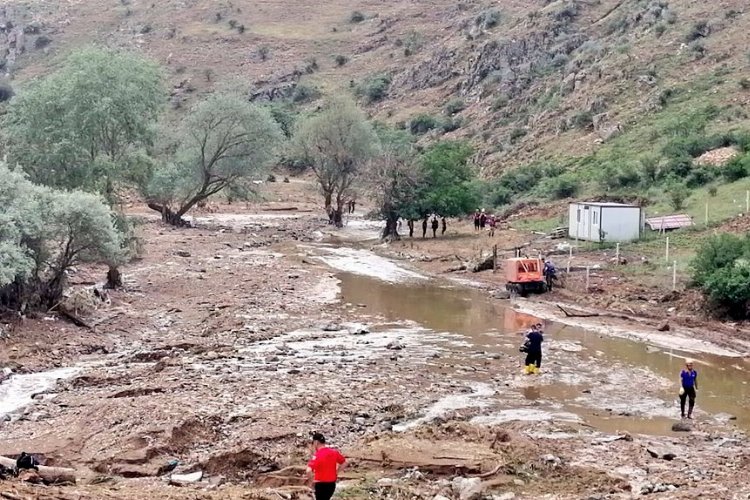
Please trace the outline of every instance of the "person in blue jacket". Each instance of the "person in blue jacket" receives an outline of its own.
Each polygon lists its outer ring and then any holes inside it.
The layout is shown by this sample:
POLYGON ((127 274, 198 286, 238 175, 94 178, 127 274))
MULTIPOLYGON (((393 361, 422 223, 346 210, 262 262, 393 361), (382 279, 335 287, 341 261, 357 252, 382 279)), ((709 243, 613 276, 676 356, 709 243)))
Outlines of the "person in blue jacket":
POLYGON ((693 361, 688 359, 686 362, 686 368, 681 371, 680 376, 680 381, 681 387, 679 392, 681 411, 681 416, 684 420, 686 416, 685 412, 686 400, 688 403, 688 408, 687 419, 693 419, 692 415, 695 405, 696 393, 698 386, 697 377, 698 379, 698 372, 693 369, 693 361))

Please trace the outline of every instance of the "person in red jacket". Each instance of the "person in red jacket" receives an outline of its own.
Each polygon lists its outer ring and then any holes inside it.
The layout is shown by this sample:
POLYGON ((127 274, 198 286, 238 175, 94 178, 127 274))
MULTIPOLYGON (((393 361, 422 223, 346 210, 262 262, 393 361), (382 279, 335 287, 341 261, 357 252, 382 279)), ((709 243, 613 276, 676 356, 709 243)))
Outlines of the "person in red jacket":
POLYGON ((330 500, 335 492, 338 475, 343 469, 346 463, 345 457, 337 450, 326 446, 326 439, 321 433, 314 433, 312 437, 312 447, 314 451, 314 456, 308 463, 306 474, 309 480, 312 484, 315 496, 315 500, 330 500))

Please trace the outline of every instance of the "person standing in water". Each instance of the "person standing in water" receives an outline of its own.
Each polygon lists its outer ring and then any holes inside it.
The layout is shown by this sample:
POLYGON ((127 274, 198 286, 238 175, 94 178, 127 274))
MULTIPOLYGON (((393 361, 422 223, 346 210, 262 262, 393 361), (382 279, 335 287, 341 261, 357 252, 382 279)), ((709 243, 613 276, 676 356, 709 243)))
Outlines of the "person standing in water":
POLYGON ((542 360, 542 344, 544 340, 540 324, 536 324, 531 326, 531 331, 526 336, 526 354, 524 374, 539 374, 542 360))
POLYGON ((693 368, 693 361, 688 359, 685 363, 686 368, 681 371, 680 376, 680 381, 681 387, 679 392, 681 411, 681 416, 684 420, 686 416, 685 412, 686 400, 688 403, 688 408, 687 419, 693 419, 692 415, 695 405, 696 393, 698 386, 697 380, 698 374, 693 368))

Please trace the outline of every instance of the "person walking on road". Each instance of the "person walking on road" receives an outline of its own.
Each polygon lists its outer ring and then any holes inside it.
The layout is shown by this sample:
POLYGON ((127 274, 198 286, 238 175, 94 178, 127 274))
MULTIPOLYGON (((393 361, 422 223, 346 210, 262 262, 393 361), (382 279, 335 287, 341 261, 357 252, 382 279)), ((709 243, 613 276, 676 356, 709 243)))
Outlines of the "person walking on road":
POLYGON ((688 408, 687 419, 693 419, 692 414, 695 406, 696 392, 698 388, 697 378, 699 374, 693 368, 693 361, 688 359, 685 363, 686 368, 681 371, 680 376, 680 381, 681 385, 679 393, 681 412, 681 416, 684 420, 686 416, 685 411, 686 399, 688 403, 688 408))
POLYGON ((475 231, 479 231, 480 229, 480 219, 481 215, 479 209, 477 209, 474 214, 473 218, 474 222, 474 227, 475 231))
POLYGON ((321 433, 314 433, 312 437, 312 446, 314 453, 313 459, 309 461, 306 472, 307 477, 313 489, 315 500, 330 500, 335 492, 338 476, 342 471, 346 464, 346 458, 337 450, 326 446, 326 439, 321 433))
POLYGON ((539 374, 542 360, 542 344, 544 340, 540 324, 536 324, 531 326, 531 331, 526 336, 526 354, 524 374, 539 374))
POLYGON ((439 223, 436 215, 434 215, 431 222, 431 226, 433 234, 433 238, 436 238, 437 228, 438 230, 439 224, 439 223))

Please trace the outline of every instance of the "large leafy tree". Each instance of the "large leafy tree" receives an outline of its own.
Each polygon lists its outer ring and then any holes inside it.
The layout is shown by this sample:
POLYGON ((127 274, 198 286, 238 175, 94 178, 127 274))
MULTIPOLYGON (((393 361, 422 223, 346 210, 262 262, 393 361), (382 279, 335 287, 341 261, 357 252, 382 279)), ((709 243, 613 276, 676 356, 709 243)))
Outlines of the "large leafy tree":
POLYGON ((352 196, 354 184, 368 162, 378 152, 378 137, 363 113, 349 100, 340 99, 332 101, 321 113, 312 116, 301 122, 294 136, 294 143, 297 156, 310 166, 315 175, 324 199, 324 205, 332 223, 341 226, 344 205, 348 197, 352 196))
POLYGON ((12 100, 3 123, 10 161, 21 164, 34 182, 60 188, 79 189, 103 193, 111 204, 115 197, 114 190, 116 182, 122 180, 143 180, 149 167, 148 156, 143 152, 155 138, 155 126, 166 96, 161 72, 157 66, 140 56, 122 51, 90 47, 76 51, 70 55, 60 70, 35 82, 12 100))
POLYGON ((419 199, 422 218, 430 212, 446 217, 452 217, 464 215, 475 209, 479 200, 479 195, 472 182, 475 178, 475 173, 469 161, 473 153, 471 146, 461 141, 444 141, 432 145, 420 157, 422 180, 419 199))
POLYGON ((402 217, 410 219, 419 218, 422 211, 420 205, 419 189, 422 179, 422 173, 415 153, 410 134, 403 131, 395 130, 382 126, 376 128, 380 140, 381 148, 378 154, 369 162, 365 177, 366 185, 369 186, 370 195, 377 207, 379 214, 387 222, 382 235, 382 239, 398 239, 398 220, 402 217))
POLYGON ((283 139, 283 133, 267 109, 252 104, 240 96, 228 93, 218 93, 210 96, 195 106, 185 119, 176 138, 167 149, 168 159, 156 169, 147 189, 149 207, 160 212, 165 222, 175 225, 184 224, 183 216, 195 205, 212 196, 247 179, 261 176, 276 157, 276 153, 283 139))
POLYGON ((722 313, 738 319, 750 318, 750 235, 739 236, 731 234, 720 234, 710 238, 700 247, 692 264, 694 284, 698 286, 713 305, 722 313))
POLYGON ((122 256, 120 236, 114 225, 114 214, 100 196, 79 191, 64 191, 34 184, 21 172, 9 170, 4 163, 0 163, 0 306, 20 310, 39 307, 46 308, 54 306, 62 297, 67 270, 83 262, 102 262, 112 265, 117 264, 122 256))

